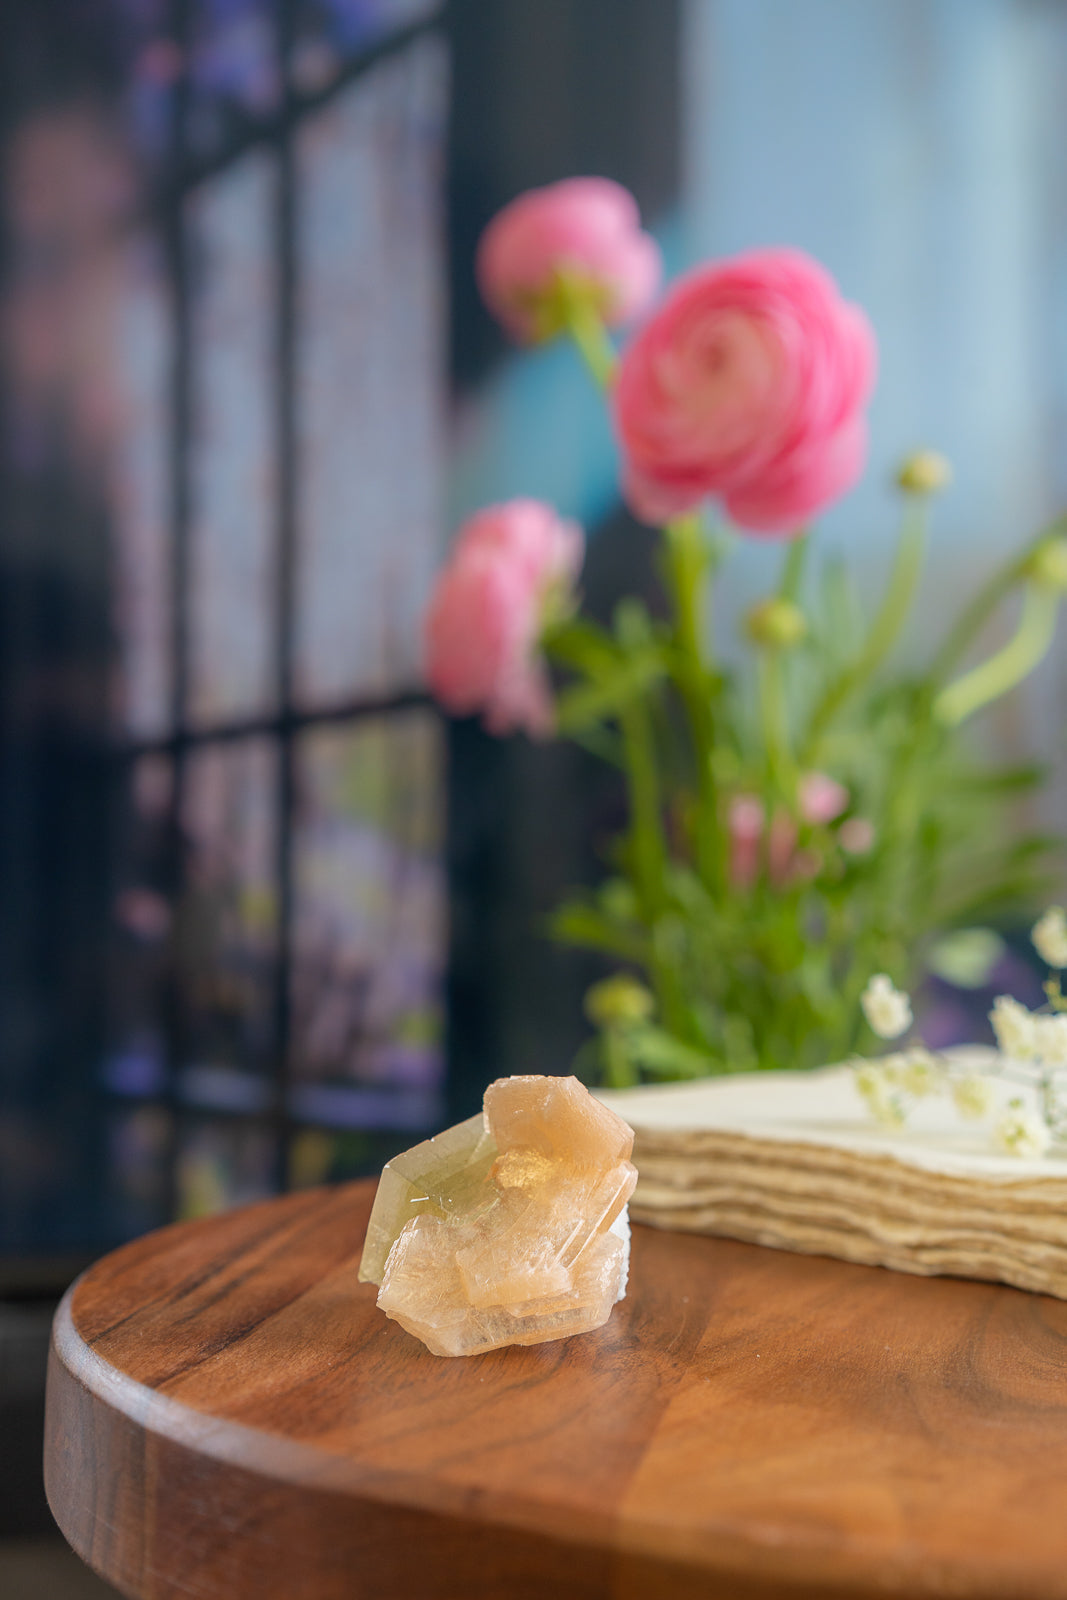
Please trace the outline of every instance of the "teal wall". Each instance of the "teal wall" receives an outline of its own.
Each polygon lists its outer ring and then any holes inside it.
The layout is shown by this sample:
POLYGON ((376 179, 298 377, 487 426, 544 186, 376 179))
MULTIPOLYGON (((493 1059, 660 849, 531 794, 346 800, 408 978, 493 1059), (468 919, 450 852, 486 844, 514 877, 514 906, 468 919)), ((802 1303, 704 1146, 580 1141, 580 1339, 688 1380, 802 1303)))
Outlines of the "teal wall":
MULTIPOLYGON (((881 373, 872 411, 872 459, 864 483, 824 519, 818 542, 853 554, 863 588, 872 594, 882 581, 895 529, 895 504, 887 483, 900 456, 920 443, 944 450, 955 466, 955 484, 937 508, 928 579, 910 643, 916 647, 999 559, 1067 501, 1067 9, 1061 0, 687 0, 681 33, 682 195, 679 212, 652 220, 673 268, 759 244, 799 244, 821 259, 873 319, 881 347, 881 373)), ((453 519, 479 503, 518 492, 543 495, 595 527, 615 501, 614 451, 601 411, 569 350, 552 349, 506 361, 458 417, 453 519)), ((1067 651, 1060 648, 1027 693, 989 719, 1001 748, 1059 753, 1063 746, 1067 651)), ((776 551, 750 543, 733 563, 718 603, 720 627, 729 635, 739 607, 773 580, 776 551)))

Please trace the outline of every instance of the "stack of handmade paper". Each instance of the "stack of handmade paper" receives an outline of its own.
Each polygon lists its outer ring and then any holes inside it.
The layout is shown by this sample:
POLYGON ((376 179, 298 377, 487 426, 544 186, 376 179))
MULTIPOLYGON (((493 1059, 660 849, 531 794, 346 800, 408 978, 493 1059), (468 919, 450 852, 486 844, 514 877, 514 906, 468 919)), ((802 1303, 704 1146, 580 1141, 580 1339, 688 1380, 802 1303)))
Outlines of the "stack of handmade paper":
MULTIPOLYGON (((812 1073, 758 1073, 600 1094, 601 1099, 634 1127, 639 1182, 630 1207, 633 1220, 665 1228, 710 1233, 806 1253, 828 1255, 920 1274, 945 1274, 994 1280, 1067 1298, 1067 1153, 1054 1146, 1047 1156, 1023 1160, 991 1150, 988 1124, 962 1123, 945 1098, 920 1106, 907 1128, 886 1129, 873 1122, 856 1092, 850 1067, 835 1067, 812 1073)), ((989 1063, 990 1051, 972 1051, 967 1058, 980 1069, 989 1063)), ((997 1093, 1028 1096, 1027 1089, 1003 1083, 997 1093)))

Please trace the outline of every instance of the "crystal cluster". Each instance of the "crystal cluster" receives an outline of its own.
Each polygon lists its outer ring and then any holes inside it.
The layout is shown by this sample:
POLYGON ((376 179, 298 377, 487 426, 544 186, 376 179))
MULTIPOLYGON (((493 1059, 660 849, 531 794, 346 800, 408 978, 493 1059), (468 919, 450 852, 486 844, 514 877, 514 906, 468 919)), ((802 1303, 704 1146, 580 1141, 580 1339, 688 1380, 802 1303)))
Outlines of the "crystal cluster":
POLYGON ((629 1250, 627 1204, 638 1177, 630 1159, 634 1132, 620 1117, 596 1101, 574 1077, 520 1076, 496 1081, 485 1092, 483 1113, 396 1157, 384 1168, 369 1225, 359 1276, 380 1286, 377 1305, 438 1355, 470 1355, 510 1344, 534 1344, 601 1327, 625 1292, 629 1250))

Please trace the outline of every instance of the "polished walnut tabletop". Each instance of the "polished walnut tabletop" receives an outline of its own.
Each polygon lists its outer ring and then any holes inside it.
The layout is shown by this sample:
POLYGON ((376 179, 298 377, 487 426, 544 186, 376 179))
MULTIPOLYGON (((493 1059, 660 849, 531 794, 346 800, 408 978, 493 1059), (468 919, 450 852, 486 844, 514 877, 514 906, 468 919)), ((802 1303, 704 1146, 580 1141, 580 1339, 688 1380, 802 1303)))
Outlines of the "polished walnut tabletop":
POLYGON ((63 1533, 89 1564, 129 1596, 207 1600, 623 1600, 875 1596, 1067 1600, 1067 1303, 987 1284, 913 1277, 708 1238, 635 1228, 630 1294, 601 1331, 570 1340, 452 1360, 435 1357, 375 1309, 375 1288, 356 1282, 360 1250, 374 1185, 362 1183, 298 1194, 146 1236, 103 1259, 74 1284, 55 1319, 45 1459, 48 1496, 63 1533))

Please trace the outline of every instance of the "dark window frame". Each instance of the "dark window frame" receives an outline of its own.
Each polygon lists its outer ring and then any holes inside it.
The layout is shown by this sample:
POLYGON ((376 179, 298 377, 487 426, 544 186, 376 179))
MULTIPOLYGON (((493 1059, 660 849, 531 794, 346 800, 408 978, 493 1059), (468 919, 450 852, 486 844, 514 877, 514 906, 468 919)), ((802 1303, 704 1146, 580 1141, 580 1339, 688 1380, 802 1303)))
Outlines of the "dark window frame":
MULTIPOLYGON (((159 755, 170 759, 172 778, 167 825, 169 882, 179 886, 183 875, 182 810, 189 760, 202 750, 258 738, 269 742, 277 759, 275 879, 277 942, 272 991, 273 1036, 268 1105, 262 1112, 200 1103, 181 1093, 181 1037, 172 1017, 164 1018, 167 1072, 159 1093, 103 1091, 108 1102, 126 1107, 157 1106, 168 1112, 164 1214, 176 1216, 179 1143, 183 1117, 266 1128, 272 1143, 271 1181, 276 1190, 288 1187, 292 1141, 296 1130, 315 1126, 339 1133, 338 1123, 293 1116, 289 1106, 293 1062, 291 1000, 295 903, 293 850, 297 745, 301 735, 318 728, 361 725, 432 705, 423 691, 404 687, 383 695, 358 695, 314 708, 298 705, 294 691, 297 457, 295 359, 299 281, 295 144, 301 125, 385 62, 442 33, 442 8, 368 43, 320 89, 302 92, 293 81, 294 0, 276 0, 275 28, 280 104, 276 112, 247 125, 207 158, 191 156, 186 146, 189 106, 188 81, 180 78, 174 89, 168 169, 146 209, 163 243, 170 298, 174 363, 171 377, 169 635, 171 699, 167 734, 116 738, 112 748, 118 790, 141 758, 159 755), (271 152, 275 169, 274 239, 276 256, 274 439, 278 477, 274 529, 273 661, 274 711, 197 725, 189 717, 193 402, 196 354, 190 279, 190 196, 256 149, 271 152)), ((191 42, 192 0, 172 0, 170 35, 183 53, 191 42)), ((362 1130, 389 1138, 391 1130, 381 1125, 362 1130)), ((411 1142, 406 1132, 395 1143, 411 1142)))

